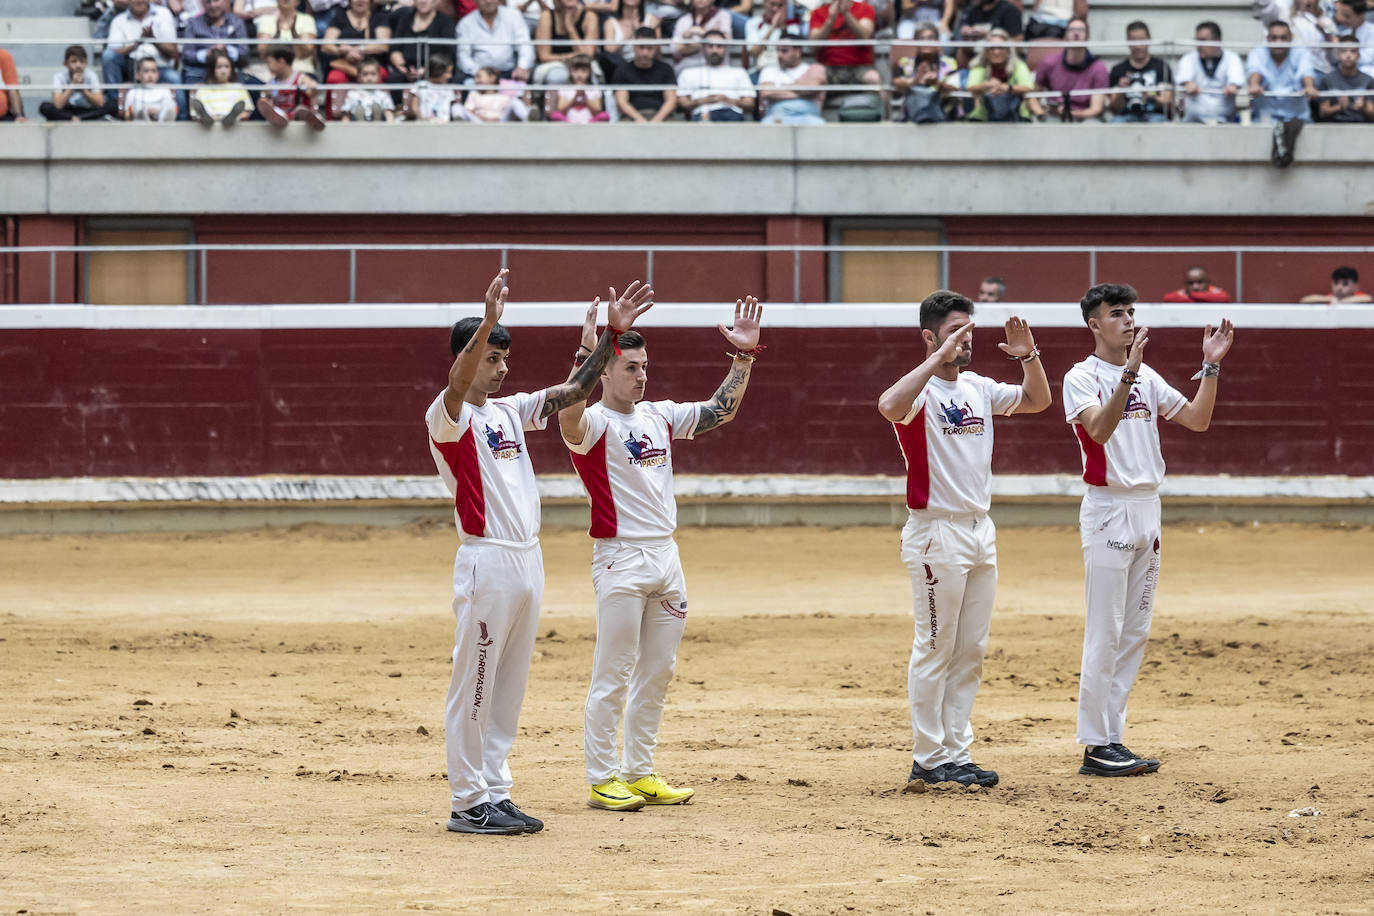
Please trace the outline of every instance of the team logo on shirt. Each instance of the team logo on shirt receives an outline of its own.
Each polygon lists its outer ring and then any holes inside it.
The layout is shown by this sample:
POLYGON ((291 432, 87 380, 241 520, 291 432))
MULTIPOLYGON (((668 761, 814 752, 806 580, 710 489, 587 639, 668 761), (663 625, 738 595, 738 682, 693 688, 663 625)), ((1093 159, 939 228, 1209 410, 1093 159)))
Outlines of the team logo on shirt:
POLYGON ((648 434, 638 435, 631 431, 630 437, 623 443, 629 454, 630 464, 642 468, 651 468, 667 466, 667 450, 662 448, 656 448, 648 434))
POLYGON ((484 425, 485 436, 494 458, 499 459, 513 459, 518 457, 521 451, 520 443, 507 438, 503 426, 499 425, 494 429, 489 425, 484 425))
POLYGON ((1137 419, 1149 420, 1153 416, 1147 404, 1140 398, 1137 387, 1132 387, 1122 416, 1122 420, 1137 419))
POLYGON ((967 401, 962 407, 956 406, 952 401, 949 405, 939 402, 940 415, 944 423, 942 430, 943 435, 982 435, 985 430, 985 419, 975 415, 967 401))

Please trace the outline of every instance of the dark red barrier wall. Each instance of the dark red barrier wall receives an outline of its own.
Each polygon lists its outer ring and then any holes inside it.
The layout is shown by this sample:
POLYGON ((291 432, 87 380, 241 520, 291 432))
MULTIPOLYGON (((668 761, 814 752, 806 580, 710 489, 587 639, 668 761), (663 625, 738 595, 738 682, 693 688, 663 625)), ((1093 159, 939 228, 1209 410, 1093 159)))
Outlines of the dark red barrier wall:
MULTIPOLYGON (((0 478, 287 474, 412 474, 432 472, 421 418, 446 377, 448 358, 445 333, 433 330, 338 329, 257 331, 6 331, 0 346, 0 478)), ((1374 329, 1320 331, 1242 330, 1225 368, 1213 430, 1201 437, 1163 423, 1166 458, 1176 473, 1374 475, 1374 375, 1369 368, 1374 329)), ((739 421, 680 450, 680 469, 687 473, 786 473, 897 474, 903 469, 891 430, 873 407, 880 392, 921 358, 915 330, 771 329, 739 421)), ((1062 419, 1057 395, 1064 372, 1091 348, 1086 329, 1037 330, 1057 402, 1042 415, 998 420, 995 468, 1000 472, 1046 473, 1077 471, 1077 448, 1062 419)), ((649 331, 653 367, 649 396, 690 400, 709 398, 728 367, 717 331, 693 328, 649 331)), ((577 330, 517 330, 509 390, 542 387, 564 379, 577 330)), ((1196 389, 1187 379, 1200 364, 1199 332, 1191 329, 1157 329, 1151 332, 1150 363, 1188 395, 1196 389)), ((531 452, 541 472, 571 471, 555 430, 531 435, 531 452)), ((974 369, 1009 380, 1020 372, 995 350, 996 333, 980 335, 974 369)))

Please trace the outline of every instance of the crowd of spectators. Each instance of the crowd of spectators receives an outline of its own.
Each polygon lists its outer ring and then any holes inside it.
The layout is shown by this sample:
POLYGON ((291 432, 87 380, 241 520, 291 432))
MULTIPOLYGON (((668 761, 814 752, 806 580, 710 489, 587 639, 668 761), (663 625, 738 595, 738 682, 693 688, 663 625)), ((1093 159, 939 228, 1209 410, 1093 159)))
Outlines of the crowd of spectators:
MULTIPOLYGON (((227 126, 255 117, 281 126, 297 119, 322 128, 326 120, 496 121, 537 117, 566 122, 695 120, 819 124, 830 110, 838 120, 870 121, 895 116, 911 122, 1032 120, 1227 123, 1241 119, 1237 101, 1247 99, 1252 122, 1374 122, 1374 47, 1374 25, 1366 21, 1366 0, 1253 0, 1265 34, 1244 57, 1222 46, 1221 28, 1208 20, 1195 28, 1196 45, 1178 60, 1177 71, 1151 52, 1148 24, 1129 24, 1127 58, 1108 63, 1089 50, 1088 0, 761 0, 94 0, 106 9, 95 32, 104 40, 98 79, 85 48, 69 47, 41 114, 52 121, 193 119, 227 126), (889 64, 894 106, 874 46, 863 43, 876 36, 898 41, 889 64), (1023 58, 1021 41, 1084 42, 1023 58)), ((23 117, 22 100, 13 89, 0 94, 0 119, 23 117)), ((0 49, 0 79, 14 87, 13 64, 0 49)))

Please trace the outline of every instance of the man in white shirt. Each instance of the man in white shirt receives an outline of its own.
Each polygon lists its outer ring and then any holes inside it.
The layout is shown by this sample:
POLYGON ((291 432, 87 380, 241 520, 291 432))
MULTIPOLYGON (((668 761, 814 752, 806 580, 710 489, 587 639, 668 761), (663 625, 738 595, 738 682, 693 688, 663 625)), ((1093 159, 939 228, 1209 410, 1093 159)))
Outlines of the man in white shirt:
MULTIPOLYGON (((617 351, 601 376, 603 395, 596 405, 573 404, 559 412, 560 430, 591 502, 592 576, 597 598, 597 640, 585 713, 584 742, 590 807, 619 811, 688 802, 695 790, 671 785, 654 771, 653 752, 687 612, 685 581, 673 533, 676 527, 672 455, 673 439, 689 439, 733 420, 741 403, 758 353, 760 306, 753 296, 736 303, 733 326, 719 327, 734 355, 729 372, 710 402, 643 401, 649 371, 644 338, 636 332, 619 335, 617 351), (618 759, 615 740, 624 716, 624 754, 618 759)), ((590 334, 586 334, 576 360, 581 365, 590 349, 590 334)))
POLYGON ((1180 59, 1176 77, 1182 93, 1183 121, 1201 123, 1231 122, 1236 120, 1236 97, 1245 82, 1244 66, 1239 56, 1220 47, 1221 29, 1215 22, 1208 21, 1199 24, 1195 32, 1195 39, 1202 44, 1180 59))
POLYGON ((500 77, 520 81, 528 81, 536 57, 524 16, 499 0, 477 0, 477 9, 463 17, 456 26, 458 77, 459 82, 470 81, 483 66, 496 70, 500 77))
POLYGON ((790 35, 778 44, 777 51, 778 64, 765 66, 759 75, 759 96, 764 108, 763 122, 783 124, 825 124, 820 108, 827 79, 825 66, 803 63, 801 46, 790 35))
POLYGON ((914 598, 915 632, 908 672, 908 692, 914 743, 910 782, 994 786, 999 775, 972 762, 970 713, 981 678, 997 580, 995 527, 989 517, 994 416, 1041 412, 1052 402, 1049 385, 1028 324, 1014 316, 1005 323, 1006 342, 998 345, 1007 357, 1020 361, 1023 374, 1021 385, 1001 383, 964 369, 971 363, 974 304, 965 297, 945 289, 927 295, 919 310, 926 359, 888 388, 878 401, 878 411, 892 424, 906 464, 908 520, 902 532, 901 557, 910 575, 914 598))
POLYGON ((746 114, 753 111, 756 93, 749 75, 742 67, 726 65, 725 33, 713 30, 706 33, 704 47, 707 65, 688 67, 680 72, 678 78, 678 104, 692 121, 746 121, 746 114))
POLYGON ((1080 512, 1080 534, 1085 567, 1087 605, 1078 703, 1077 742, 1085 747, 1080 775, 1123 776, 1155 772, 1160 761, 1136 755, 1123 744, 1127 700, 1142 660, 1147 641, 1160 562, 1162 537, 1158 489, 1165 471, 1157 424, 1161 416, 1197 433, 1208 429, 1215 404, 1220 363, 1233 343, 1233 325, 1224 318, 1215 332, 1209 324, 1203 333, 1203 363, 1198 390, 1191 402, 1142 362, 1149 329, 1134 327, 1136 290, 1126 285, 1100 284, 1089 289, 1081 301, 1082 314, 1095 340, 1094 354, 1070 369, 1063 382, 1064 411, 1080 445, 1087 491, 1080 512))
POLYGON ((749 71, 753 74, 759 73, 768 67, 778 65, 777 49, 779 41, 787 31, 787 0, 764 0, 759 13, 748 20, 745 27, 746 48, 749 59, 749 71))
POLYGON ((105 84, 112 85, 130 81, 132 74, 132 63, 145 58, 152 58, 157 62, 161 82, 175 84, 181 82, 176 68, 179 54, 176 43, 177 25, 175 16, 164 6, 150 4, 150 0, 130 0, 128 9, 113 18, 111 23, 107 45, 102 54, 102 76, 105 84))
MULTIPOLYGON (((534 642, 544 577, 539 541, 540 503, 524 436, 525 430, 542 429, 551 413, 586 399, 611 354, 614 342, 651 303, 652 290, 635 283, 608 306, 609 327, 585 363, 565 382, 537 392, 493 398, 506 377, 511 335, 499 325, 508 292, 504 268, 487 289, 484 317, 458 321, 449 337, 454 358, 446 389, 431 403, 426 415, 431 451, 437 470, 455 500, 455 516, 460 542, 454 566, 455 649, 445 717, 448 778, 451 790, 450 831, 483 834, 536 833, 544 824, 521 811, 510 799, 511 776, 507 758, 515 736, 534 642)), ((596 314, 592 310, 587 319, 594 329, 596 314)))

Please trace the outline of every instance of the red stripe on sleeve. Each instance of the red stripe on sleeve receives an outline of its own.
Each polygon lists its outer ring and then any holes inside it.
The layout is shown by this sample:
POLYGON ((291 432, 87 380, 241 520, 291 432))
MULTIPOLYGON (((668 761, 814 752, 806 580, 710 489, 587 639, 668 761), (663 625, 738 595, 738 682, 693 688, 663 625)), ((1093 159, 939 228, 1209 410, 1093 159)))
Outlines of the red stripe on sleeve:
POLYGON ((907 467, 907 506, 911 509, 924 509, 928 506, 930 485, 925 416, 925 403, 908 424, 893 424, 907 467))
POLYGON ((591 506, 591 522, 589 533, 592 538, 610 538, 616 536, 618 529, 618 519, 609 481, 606 454, 606 443, 609 436, 604 433, 597 442, 586 454, 570 453, 573 464, 589 494, 591 506))
POLYGON ((1083 480, 1090 485, 1107 487, 1107 468, 1104 444, 1095 442, 1089 435, 1081 424, 1074 424, 1074 430, 1078 438, 1082 455, 1084 466, 1083 480))
POLYGON ((455 505, 462 530, 469 535, 480 537, 485 535, 485 502, 483 486, 473 430, 470 425, 457 442, 439 442, 432 439, 433 444, 443 457, 456 481, 455 505))

